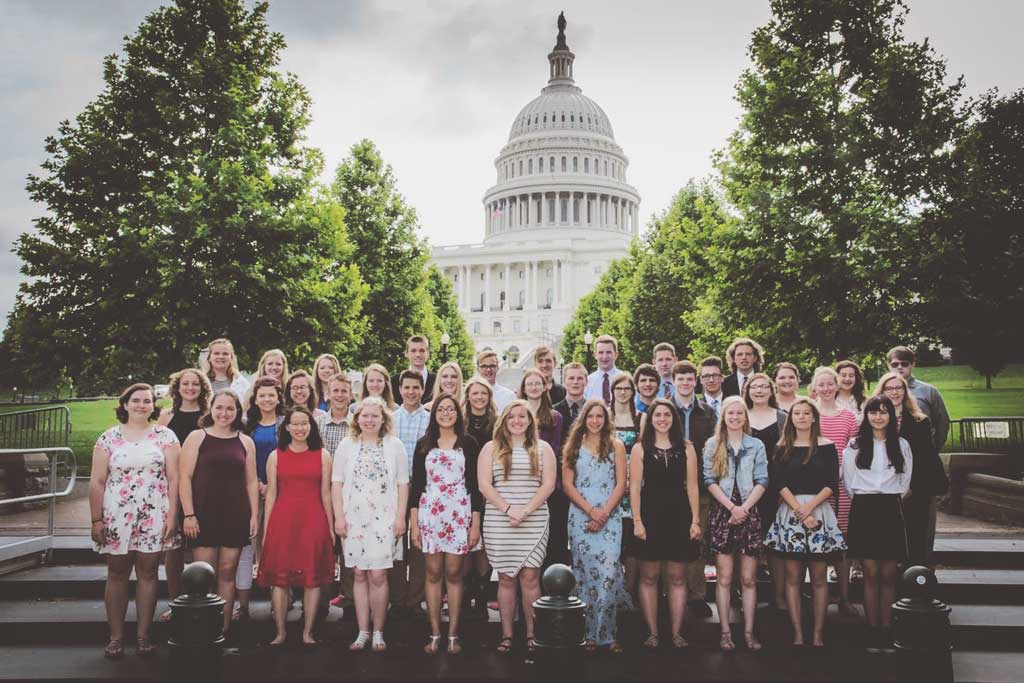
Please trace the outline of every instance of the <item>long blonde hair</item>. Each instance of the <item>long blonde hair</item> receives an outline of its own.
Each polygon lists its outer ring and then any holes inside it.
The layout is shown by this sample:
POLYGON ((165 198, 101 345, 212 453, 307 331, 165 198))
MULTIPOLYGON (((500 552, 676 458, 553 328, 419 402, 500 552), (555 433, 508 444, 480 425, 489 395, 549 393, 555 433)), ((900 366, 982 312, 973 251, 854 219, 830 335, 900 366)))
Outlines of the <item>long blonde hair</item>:
POLYGON ((523 445, 529 454, 531 476, 537 476, 541 468, 540 449, 539 444, 536 419, 529 407, 528 402, 522 399, 517 399, 510 402, 501 413, 494 428, 493 440, 494 446, 494 459, 502 466, 505 480, 510 476, 512 464, 512 440, 507 428, 507 422, 512 410, 519 407, 524 408, 527 414, 528 424, 523 445))
POLYGON ((438 368, 431 399, 432 402, 436 401, 439 396, 443 393, 450 393, 455 399, 457 404, 462 404, 464 395, 463 387, 464 379, 461 368, 457 362, 453 361, 448 361, 438 368), (456 393, 446 392, 441 389, 441 375, 448 368, 454 369, 458 378, 458 389, 456 393))
POLYGON ((470 388, 474 386, 480 386, 486 389, 488 397, 488 403, 485 412, 485 416, 488 422, 493 425, 497 419, 497 413, 496 406, 493 399, 493 387, 486 380, 479 376, 472 376, 465 384, 463 388, 463 398, 462 405, 464 414, 467 420, 473 415, 469 399, 470 388))
POLYGON ((611 459, 613 451, 613 428, 611 414, 608 408, 601 399, 590 399, 584 405, 577 419, 574 423, 566 443, 563 448, 563 461, 571 470, 575 471, 583 441, 588 432, 586 422, 590 411, 599 409, 604 413, 604 423, 599 433, 599 446, 596 454, 598 462, 606 462, 611 459))
POLYGON ((891 371, 882 375, 876 383, 873 396, 884 396, 884 387, 887 382, 893 379, 898 379, 903 383, 904 391, 904 398, 902 404, 902 410, 910 414, 915 420, 919 422, 924 420, 926 416, 922 410, 911 392, 905 379, 897 373, 891 371))
POLYGON ((280 378, 275 378, 283 385, 290 373, 287 357, 283 351, 275 348, 267 351, 263 353, 258 363, 256 373, 254 380, 265 376, 265 365, 268 358, 276 355, 281 357, 283 364, 282 374, 280 378))
POLYGON ((217 338, 209 343, 207 347, 207 355, 202 358, 200 365, 202 370, 207 376, 212 381, 216 379, 216 374, 209 361, 209 353, 213 346, 220 344, 226 345, 230 351, 231 355, 231 361, 225 374, 228 380, 232 381, 241 374, 240 371, 235 350, 230 340, 226 338, 217 338))
POLYGON ((392 393, 390 375, 384 366, 376 363, 372 363, 363 370, 363 377, 360 394, 360 401, 370 398, 367 387, 366 376, 369 372, 374 371, 382 375, 384 379, 384 389, 381 396, 382 401, 385 403, 389 411, 393 410, 396 406, 392 393))
POLYGON ((312 377, 318 396, 322 398, 327 396, 328 392, 328 382, 322 382, 319 376, 319 366, 322 360, 330 360, 334 365, 334 371, 331 376, 343 372, 340 363, 336 356, 328 353, 324 353, 317 357, 312 367, 312 377))
POLYGON ((744 412, 744 420, 743 433, 750 434, 750 422, 746 404, 741 396, 728 396, 723 402, 720 409, 720 414, 714 435, 715 445, 712 457, 712 475, 719 479, 728 475, 728 429, 725 423, 727 408, 734 404, 740 405, 744 412))

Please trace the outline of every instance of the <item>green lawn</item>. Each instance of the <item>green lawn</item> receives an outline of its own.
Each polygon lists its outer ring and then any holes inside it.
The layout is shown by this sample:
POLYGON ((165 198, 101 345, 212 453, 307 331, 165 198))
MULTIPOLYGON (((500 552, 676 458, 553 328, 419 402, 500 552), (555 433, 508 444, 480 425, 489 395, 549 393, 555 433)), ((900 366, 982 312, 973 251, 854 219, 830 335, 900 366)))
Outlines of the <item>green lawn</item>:
MULTIPOLYGON (((986 391, 984 378, 967 366, 947 366, 916 369, 915 376, 937 386, 943 395, 952 418, 996 416, 1024 416, 1024 363, 1010 366, 994 380, 994 388, 986 391)), ((114 413, 115 399, 67 404, 71 412, 72 428, 70 442, 79 463, 79 472, 88 472, 92 449, 99 434, 115 422, 114 413)), ((33 406, 22 406, 14 408, 0 408, 0 413, 28 408, 33 406)))

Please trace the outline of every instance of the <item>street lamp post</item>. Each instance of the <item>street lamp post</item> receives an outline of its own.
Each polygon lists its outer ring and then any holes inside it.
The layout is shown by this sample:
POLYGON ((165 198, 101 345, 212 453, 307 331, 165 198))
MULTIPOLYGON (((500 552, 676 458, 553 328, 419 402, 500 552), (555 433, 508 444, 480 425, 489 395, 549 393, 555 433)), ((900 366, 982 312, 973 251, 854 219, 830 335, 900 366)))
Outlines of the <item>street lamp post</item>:
POLYGON ((592 354, 592 348, 594 340, 594 336, 589 329, 584 333, 583 339, 586 349, 586 357, 584 361, 584 365, 589 372, 589 361, 592 354))
POLYGON ((448 360, 448 349, 451 342, 450 335, 445 331, 441 336, 440 340, 441 348, 442 363, 446 363, 448 360))

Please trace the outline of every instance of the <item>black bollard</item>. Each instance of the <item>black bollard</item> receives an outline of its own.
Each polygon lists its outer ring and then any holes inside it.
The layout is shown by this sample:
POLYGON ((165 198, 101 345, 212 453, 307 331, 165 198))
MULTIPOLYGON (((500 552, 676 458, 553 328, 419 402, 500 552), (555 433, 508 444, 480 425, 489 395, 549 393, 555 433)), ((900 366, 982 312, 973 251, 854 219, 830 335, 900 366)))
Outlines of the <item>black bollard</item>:
POLYGON ((936 683, 953 683, 951 652, 952 648, 950 621, 951 608, 935 598, 937 581, 934 571, 922 566, 911 566, 903 573, 901 585, 903 597, 893 605, 893 633, 895 646, 908 680, 925 680, 936 683))
POLYGON ((223 623, 225 600, 215 593, 216 573, 209 563, 194 562, 186 566, 182 574, 182 585, 185 592, 170 602, 171 615, 169 645, 169 674, 172 681, 189 680, 219 681, 222 677, 223 623))
POLYGON ((544 682, 572 680, 578 682, 584 679, 581 650, 585 635, 584 602, 572 595, 576 585, 576 580, 570 568, 563 564, 553 564, 543 573, 542 586, 546 594, 533 603, 535 636, 537 648, 536 661, 537 680, 544 682))

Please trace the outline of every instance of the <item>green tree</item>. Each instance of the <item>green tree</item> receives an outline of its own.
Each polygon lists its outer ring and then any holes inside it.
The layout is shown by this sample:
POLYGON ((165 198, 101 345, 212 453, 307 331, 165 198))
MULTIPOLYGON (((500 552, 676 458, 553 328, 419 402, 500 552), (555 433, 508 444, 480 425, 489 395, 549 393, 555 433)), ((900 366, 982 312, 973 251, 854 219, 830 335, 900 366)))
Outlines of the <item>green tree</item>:
POLYGON ((430 265, 427 271, 427 286, 436 322, 434 326, 437 332, 437 338, 430 340, 432 349, 431 364, 435 368, 442 364, 440 337, 445 332, 449 333, 450 341, 447 352, 448 359, 458 363, 467 377, 475 371, 474 353, 475 349, 474 344, 467 331, 465 322, 459 310, 452 284, 436 266, 430 265))
POLYGON ((920 329, 914 314, 922 292, 918 245, 912 243, 921 211, 943 187, 950 173, 950 150, 960 134, 963 113, 959 101, 962 82, 947 83, 945 65, 926 42, 907 41, 902 29, 908 10, 897 0, 772 0, 772 20, 754 32, 750 49, 753 65, 741 75, 736 96, 743 108, 740 125, 717 160, 728 196, 741 218, 716 238, 716 255, 721 266, 717 295, 721 315, 737 327, 756 329, 771 345, 774 358, 809 356, 828 362, 915 339, 920 329))
POLYGON ((929 318, 937 323, 938 336, 986 378, 986 388, 991 388, 993 378, 1012 360, 1021 357, 1020 340, 1024 337, 1024 228, 1024 89, 1003 98, 991 90, 975 102, 975 119, 954 154, 958 172, 952 175, 946 200, 929 215, 922 229, 925 265, 932 274, 927 280, 931 288, 929 318))
POLYGON ((339 165, 332 188, 333 196, 344 207, 349 236, 355 247, 354 260, 369 289, 364 306, 366 333, 355 360, 362 365, 377 361, 394 372, 408 365, 404 356, 405 340, 413 334, 425 335, 435 343, 439 337, 427 283, 426 271, 429 251, 419 235, 416 213, 397 191, 395 176, 390 166, 385 164, 375 145, 368 139, 353 145, 350 156, 339 165))
MULTIPOLYGON (((602 275, 593 291, 582 297, 570 321, 565 327, 560 345, 560 352, 565 362, 578 360, 591 368, 596 367, 593 358, 588 355, 584 337, 588 330, 595 338, 601 334, 611 334, 620 340, 624 339, 624 319, 622 302, 632 279, 636 264, 635 245, 627 257, 613 261, 602 275)), ((620 348, 619 367, 629 367, 630 350, 620 348)))
POLYGON ((156 381, 169 371, 194 363, 197 348, 216 335, 231 336, 244 366, 250 366, 263 348, 282 346, 300 363, 324 349, 347 356, 359 340, 363 286, 349 262, 351 253, 340 208, 314 190, 323 165, 320 153, 304 144, 304 131, 309 122, 310 97, 298 80, 277 70, 285 40, 267 28, 265 1, 247 9, 242 0, 179 0, 148 15, 135 34, 125 39, 123 52, 104 59, 104 90, 72 122, 62 121, 55 136, 47 138, 42 174, 29 176, 27 191, 48 210, 16 244, 27 277, 8 331, 18 337, 31 328, 50 330, 49 337, 11 340, 23 353, 57 360, 85 391, 114 390, 130 376, 156 381))

